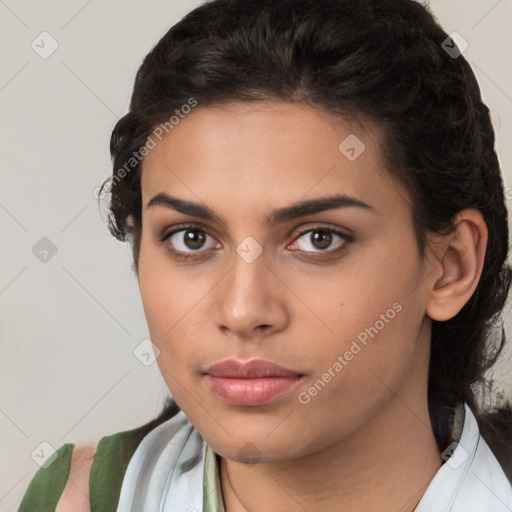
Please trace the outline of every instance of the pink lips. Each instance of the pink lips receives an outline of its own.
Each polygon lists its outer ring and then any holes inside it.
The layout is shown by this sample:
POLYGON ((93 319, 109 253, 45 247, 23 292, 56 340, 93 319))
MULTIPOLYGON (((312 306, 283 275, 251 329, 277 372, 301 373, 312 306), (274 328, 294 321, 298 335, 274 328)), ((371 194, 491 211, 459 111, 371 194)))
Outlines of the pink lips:
POLYGON ((246 363, 233 359, 228 359, 220 362, 206 369, 205 372, 209 386, 220 398, 233 405, 255 406, 267 403, 288 390, 302 380, 303 374, 268 361, 254 360, 246 363))

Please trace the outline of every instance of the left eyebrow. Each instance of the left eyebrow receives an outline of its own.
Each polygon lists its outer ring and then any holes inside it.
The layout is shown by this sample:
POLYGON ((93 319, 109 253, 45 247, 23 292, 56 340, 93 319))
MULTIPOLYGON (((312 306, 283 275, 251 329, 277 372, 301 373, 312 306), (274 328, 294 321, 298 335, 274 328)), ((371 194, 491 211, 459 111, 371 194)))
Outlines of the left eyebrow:
MULTIPOLYGON (((357 207, 371 212, 377 214, 376 208, 354 197, 343 194, 339 194, 331 196, 303 201, 285 207, 274 210, 264 218, 268 225, 273 226, 304 216, 311 215, 333 209, 352 207, 357 207)), ((146 209, 158 206, 163 206, 187 215, 194 216, 215 222, 225 226, 227 225, 226 221, 207 206, 178 198, 162 192, 154 196, 147 204, 146 209)))

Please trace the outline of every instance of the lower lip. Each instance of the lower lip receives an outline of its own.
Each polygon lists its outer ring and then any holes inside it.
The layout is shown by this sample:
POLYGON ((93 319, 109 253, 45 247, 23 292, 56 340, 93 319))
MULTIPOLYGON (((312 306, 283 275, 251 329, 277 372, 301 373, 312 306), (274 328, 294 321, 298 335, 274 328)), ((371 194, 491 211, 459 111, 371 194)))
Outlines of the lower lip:
POLYGON ((248 378, 244 379, 238 378, 225 378, 206 375, 208 383, 212 390, 221 398, 232 405, 251 406, 262 405, 269 402, 290 389, 301 381, 303 377, 280 377, 248 378))

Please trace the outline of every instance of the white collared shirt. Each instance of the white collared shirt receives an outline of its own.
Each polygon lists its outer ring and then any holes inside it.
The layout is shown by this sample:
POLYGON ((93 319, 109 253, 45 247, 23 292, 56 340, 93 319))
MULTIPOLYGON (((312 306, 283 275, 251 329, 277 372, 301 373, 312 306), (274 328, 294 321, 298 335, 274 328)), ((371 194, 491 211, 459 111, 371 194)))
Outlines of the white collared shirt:
POLYGON ((436 473, 416 508, 414 512, 512 512, 512 487, 499 463, 480 433, 476 419, 469 407, 465 404, 465 413, 464 426, 458 443, 452 443, 454 449, 452 454, 436 473))
MULTIPOLYGON (((224 512, 217 503, 222 503, 221 491, 218 478, 218 469, 213 451, 205 442, 181 410, 179 413, 154 429, 142 440, 129 463, 122 485, 117 512, 200 512, 204 510, 215 512, 224 512), (208 497, 204 507, 203 498, 208 497), (208 485, 204 485, 207 475, 208 485)), ((434 476, 414 512, 512 512, 512 486, 491 450, 480 434, 476 419, 468 406, 464 404, 465 413, 464 424, 459 441, 449 446, 454 451, 449 458, 446 449, 443 454, 446 461, 434 476)))

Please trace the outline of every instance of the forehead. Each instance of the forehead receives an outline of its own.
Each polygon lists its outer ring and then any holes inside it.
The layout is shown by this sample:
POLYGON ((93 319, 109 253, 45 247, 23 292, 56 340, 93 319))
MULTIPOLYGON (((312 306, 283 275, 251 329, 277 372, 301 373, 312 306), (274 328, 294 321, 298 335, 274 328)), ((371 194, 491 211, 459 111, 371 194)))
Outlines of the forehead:
POLYGON ((308 106, 275 101, 254 103, 236 102, 206 106, 199 105, 180 120, 144 158, 142 165, 142 183, 143 207, 156 193, 165 192, 196 202, 200 200, 208 203, 237 205, 242 210, 250 206, 252 211, 272 204, 277 205, 311 197, 340 193, 357 197, 365 202, 394 201, 396 197, 395 187, 385 169, 378 143, 378 133, 375 127, 351 124, 337 116, 308 106))

